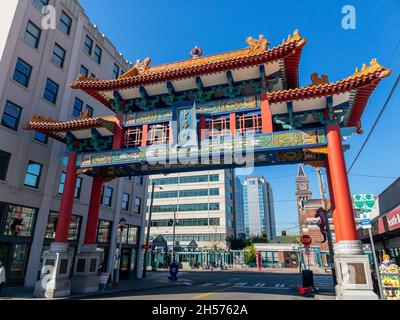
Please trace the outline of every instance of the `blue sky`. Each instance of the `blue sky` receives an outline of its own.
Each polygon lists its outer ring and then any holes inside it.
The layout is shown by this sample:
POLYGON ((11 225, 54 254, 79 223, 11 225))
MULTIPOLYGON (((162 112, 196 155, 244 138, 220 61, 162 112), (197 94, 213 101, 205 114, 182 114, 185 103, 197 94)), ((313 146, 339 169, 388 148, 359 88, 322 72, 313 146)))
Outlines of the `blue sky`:
MULTIPOLYGON (((395 50, 400 39, 400 0, 296 1, 253 1, 223 0, 184 1, 80 0, 92 22, 98 26, 101 32, 111 39, 128 60, 134 61, 150 56, 154 65, 189 58, 189 52, 196 45, 202 48, 205 55, 247 47, 245 40, 248 36, 258 37, 262 33, 275 46, 296 29, 309 41, 303 51, 300 67, 300 86, 310 85, 310 73, 327 74, 331 82, 344 78, 354 73, 355 69, 375 57, 383 65, 393 70, 393 75, 389 79, 384 79, 370 100, 362 119, 365 135, 355 135, 350 141, 351 149, 345 154, 348 166, 352 162, 385 101, 400 70, 400 47, 395 50), (346 30, 342 29, 342 7, 349 4, 356 8, 356 30, 346 30)), ((399 136, 400 108, 399 104, 400 92, 399 88, 394 95, 375 131, 351 173, 356 174, 396 177, 400 175, 400 159, 399 136)), ((269 178, 274 191, 277 229, 296 233, 297 218, 296 203, 294 202, 296 166, 257 168, 254 173, 269 178)), ((370 193, 379 194, 395 179, 363 177, 350 174, 351 193, 370 193)), ((305 167, 309 176, 313 193, 318 196, 318 186, 313 167, 305 167)))

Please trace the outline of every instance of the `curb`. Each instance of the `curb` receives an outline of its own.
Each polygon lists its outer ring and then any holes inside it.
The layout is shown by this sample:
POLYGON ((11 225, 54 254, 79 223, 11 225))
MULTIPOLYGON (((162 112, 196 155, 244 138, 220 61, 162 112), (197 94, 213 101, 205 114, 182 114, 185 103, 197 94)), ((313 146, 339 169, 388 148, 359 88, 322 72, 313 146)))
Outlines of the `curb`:
POLYGON ((143 288, 127 288, 104 291, 100 291, 95 293, 82 294, 78 295, 72 295, 68 297, 55 299, 53 300, 76 300, 76 299, 92 297, 103 296, 111 294, 128 292, 137 291, 144 291, 154 289, 158 289, 174 287, 178 287, 188 285, 188 283, 178 283, 174 284, 174 283, 169 284, 165 283, 165 284, 158 286, 143 288))

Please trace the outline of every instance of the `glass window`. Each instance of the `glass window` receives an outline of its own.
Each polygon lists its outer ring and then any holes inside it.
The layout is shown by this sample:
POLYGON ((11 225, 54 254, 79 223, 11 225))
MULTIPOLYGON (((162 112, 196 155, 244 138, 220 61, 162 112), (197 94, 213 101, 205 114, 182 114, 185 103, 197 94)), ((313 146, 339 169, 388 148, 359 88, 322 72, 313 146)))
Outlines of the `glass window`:
POLYGON ((212 174, 214 175, 210 175, 210 177, 209 181, 212 182, 219 181, 219 175, 217 174, 212 174))
POLYGON ((72 18, 67 15, 63 10, 60 16, 60 19, 59 28, 68 35, 70 34, 72 23, 72 18))
POLYGON ((83 180, 81 177, 78 177, 76 182, 76 186, 74 192, 74 198, 76 199, 80 199, 81 193, 82 184, 83 180))
POLYGON ((79 116, 83 109, 84 102, 78 98, 75 98, 74 104, 73 107, 72 116, 75 117, 75 118, 79 116))
POLYGON ((100 243, 108 243, 110 239, 111 229, 111 222, 109 221, 103 220, 99 220, 98 225, 97 238, 97 242, 100 243))
POLYGON ((18 58, 15 69, 13 77, 13 80, 25 87, 29 86, 30 79, 32 71, 32 66, 27 63, 21 59, 19 58, 18 58))
POLYGON ((128 233, 128 244, 131 245, 136 245, 138 244, 139 236, 139 228, 135 226, 129 226, 128 233))
POLYGON ((52 60, 53 63, 57 66, 63 69, 65 60, 66 52, 61 46, 56 43, 55 43, 53 51, 52 60))
POLYGON ((112 202, 113 188, 109 187, 104 187, 103 185, 102 196, 102 204, 105 206, 110 207, 112 206, 112 202))
POLYGON ((119 76, 120 69, 118 65, 116 64, 114 64, 113 69, 113 76, 112 74, 113 79, 117 79, 119 76))
POLYGON ((141 176, 135 176, 135 181, 137 185, 143 185, 143 177, 141 176))
POLYGON ((10 159, 11 158, 11 154, 7 152, 0 150, 0 180, 3 180, 3 182, 6 178, 8 168, 10 159))
POLYGON ((91 56, 92 55, 93 45, 93 40, 88 36, 86 36, 83 50, 84 52, 91 56))
POLYGON ((83 75, 87 78, 89 74, 89 71, 85 66, 81 65, 80 70, 80 75, 83 75))
POLYGON ((32 237, 34 230, 34 225, 37 213, 37 209, 29 208, 8 204, 5 211, 5 224, 3 234, 5 236, 31 237, 32 237))
POLYGON ((127 193, 123 193, 122 198, 122 210, 128 211, 129 209, 129 203, 130 195, 127 193))
POLYGON ((43 7, 48 5, 49 1, 50 0, 32 0, 32 3, 41 11, 43 7))
POLYGON ((44 144, 47 144, 48 142, 48 137, 44 134, 40 132, 35 132, 34 135, 34 140, 35 140, 44 144))
POLYGON ((27 25, 26 30, 24 37, 25 42, 31 46, 32 47, 37 49, 39 45, 41 34, 41 29, 34 24, 33 24, 30 20, 27 25))
POLYGON ((135 204, 134 213, 139 214, 141 213, 142 199, 138 197, 136 197, 135 200, 135 204))
POLYGON ((120 229, 117 230, 119 230, 117 240, 118 244, 119 243, 123 242, 121 243, 125 244, 127 243, 128 233, 128 229, 127 225, 123 230, 122 233, 120 229))
POLYGON ((25 176, 24 185, 29 187, 36 188, 36 189, 39 187, 40 179, 42 168, 42 164, 33 161, 29 161, 25 176))
POLYGON ((15 131, 17 131, 21 114, 22 108, 19 106, 7 100, 4 110, 1 123, 2 123, 2 125, 15 131))
MULTIPOLYGON (((74 215, 73 214, 69 228, 68 235, 68 240, 71 241, 78 241, 82 217, 74 215)), ((45 235, 45 239, 54 239, 55 237, 57 222, 58 217, 58 213, 56 212, 50 212, 49 216, 48 217, 47 225, 45 235)))
POLYGON ((102 50, 97 44, 95 47, 94 56, 94 60, 99 64, 101 64, 102 54, 102 50))
POLYGON ((87 105, 86 106, 87 115, 90 117, 93 117, 94 110, 91 106, 87 105))
POLYGON ((45 100, 53 104, 56 104, 58 95, 59 85, 50 79, 47 79, 43 97, 45 100))

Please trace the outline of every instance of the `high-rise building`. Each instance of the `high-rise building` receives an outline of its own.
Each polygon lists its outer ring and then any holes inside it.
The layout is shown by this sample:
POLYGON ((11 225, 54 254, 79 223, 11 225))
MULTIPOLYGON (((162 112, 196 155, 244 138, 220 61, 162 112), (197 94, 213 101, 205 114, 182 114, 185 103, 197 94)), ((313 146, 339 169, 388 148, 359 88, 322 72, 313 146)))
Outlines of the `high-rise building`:
POLYGON ((276 228, 273 195, 272 188, 263 176, 251 176, 245 178, 243 191, 244 195, 244 204, 245 230, 247 238, 257 236, 265 237, 269 240, 276 238, 276 228))
POLYGON ((162 235, 167 242, 173 242, 173 228, 170 222, 176 211, 176 232, 175 241, 181 244, 195 241, 199 248, 211 248, 215 246, 222 249, 228 249, 227 238, 234 236, 234 203, 233 199, 234 185, 234 175, 233 170, 208 171, 177 173, 165 175, 154 175, 150 177, 148 201, 148 207, 150 206, 152 183, 155 184, 154 198, 150 234, 152 238, 162 235))
POLYGON ((234 191, 235 195, 234 199, 235 203, 235 210, 234 208, 235 216, 235 223, 236 227, 235 231, 235 235, 237 239, 241 239, 246 237, 245 227, 244 220, 244 214, 243 193, 243 186, 239 177, 235 177, 235 189, 234 191))
MULTIPOLYGON (((101 116, 110 114, 109 109, 82 91, 72 90, 69 85, 81 74, 89 77, 107 79, 116 78, 132 67, 117 50, 113 44, 89 20, 80 4, 75 0, 1 0, 0 21, 0 260, 5 263, 8 285, 24 284, 32 288, 37 280, 43 251, 48 249, 54 237, 55 227, 65 180, 65 149, 64 145, 40 133, 23 130, 23 126, 35 115, 45 115, 55 120, 77 119, 83 111, 88 116, 101 116), (55 21, 55 29, 45 29, 42 24, 44 17, 41 10, 46 4, 55 7, 55 16, 46 16, 55 21)), ((136 273, 141 255, 137 252, 143 237, 144 212, 147 190, 146 179, 118 179, 104 184, 97 240, 102 270, 112 273, 114 262, 114 253, 120 218, 125 217, 128 226, 123 237, 121 276, 126 277, 136 273)), ((72 221, 69 233, 69 248, 71 256, 77 255, 84 240, 92 178, 82 174, 77 181, 72 221)))

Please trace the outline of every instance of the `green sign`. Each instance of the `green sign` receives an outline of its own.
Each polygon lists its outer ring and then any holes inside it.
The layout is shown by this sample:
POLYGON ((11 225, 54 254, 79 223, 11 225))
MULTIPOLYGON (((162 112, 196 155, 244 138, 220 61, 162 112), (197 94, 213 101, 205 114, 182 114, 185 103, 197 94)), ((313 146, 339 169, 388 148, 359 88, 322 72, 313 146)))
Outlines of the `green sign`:
POLYGON ((356 194, 358 195, 353 195, 353 197, 354 207, 357 209, 365 209, 370 210, 374 208, 376 204, 375 196, 372 194, 356 194))

